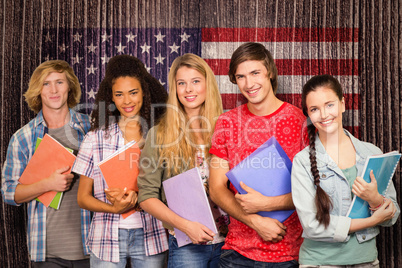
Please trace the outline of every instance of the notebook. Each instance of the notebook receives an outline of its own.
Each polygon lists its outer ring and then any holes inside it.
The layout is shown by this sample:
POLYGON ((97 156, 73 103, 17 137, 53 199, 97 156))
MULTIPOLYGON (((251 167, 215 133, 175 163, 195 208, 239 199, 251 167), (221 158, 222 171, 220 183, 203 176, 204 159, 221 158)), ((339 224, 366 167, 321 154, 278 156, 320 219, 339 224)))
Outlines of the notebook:
MULTIPOLYGON (((377 155, 369 156, 366 160, 361 177, 367 182, 369 183, 371 182, 370 175, 370 171, 373 170, 374 175, 376 179, 377 183, 378 192, 384 196, 391 182, 397 166, 400 159, 401 155, 398 151, 393 151, 388 153, 377 155)), ((353 219, 370 217, 371 215, 368 202, 360 198, 355 195, 352 201, 352 203, 348 211, 347 216, 353 219)))
MULTIPOLYGON (((291 174, 292 162, 278 142, 275 137, 272 137, 225 174, 229 180, 240 194, 246 194, 247 192, 241 188, 240 181, 242 181, 248 186, 266 196, 275 196, 287 194, 291 192, 291 174)), ((295 210, 282 210, 278 211, 261 211, 256 214, 266 217, 274 218, 282 222, 286 220, 295 210)))
MULTIPOLYGON (((37 141, 37 146, 33 155, 26 167, 19 180, 20 183, 25 184, 32 184, 48 177, 56 170, 68 166, 70 167, 66 174, 71 172, 71 168, 75 160, 75 155, 69 150, 48 134, 45 134, 42 140, 37 141)), ((49 191, 37 197, 38 200, 48 207, 56 197, 56 199, 52 206, 59 206, 62 194, 55 191, 49 191)))
MULTIPOLYGON (((131 141, 121 148, 112 154, 107 157, 97 164, 100 169, 108 187, 109 188, 119 188, 123 189, 127 187, 127 189, 132 190, 138 192, 137 177, 139 173, 139 169, 138 164, 141 151, 135 141, 131 141)), ((123 218, 127 218, 127 217, 132 214, 136 212, 132 209, 122 214, 123 218)))
MULTIPOLYGON (((188 220, 198 222, 204 225, 216 234, 218 232, 216 226, 208 199, 205 190, 202 179, 197 168, 194 168, 173 177, 167 180, 163 181, 163 185, 165 194, 169 208, 178 215, 188 220)), ((174 228, 176 238, 179 247, 192 243, 191 239, 183 232, 178 229, 174 228)))

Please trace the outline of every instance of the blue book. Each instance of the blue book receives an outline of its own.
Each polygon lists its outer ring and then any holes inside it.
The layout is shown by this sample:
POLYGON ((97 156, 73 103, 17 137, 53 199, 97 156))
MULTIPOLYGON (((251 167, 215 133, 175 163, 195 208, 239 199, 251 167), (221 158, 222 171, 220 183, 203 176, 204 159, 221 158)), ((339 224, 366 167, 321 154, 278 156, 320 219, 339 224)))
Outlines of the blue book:
MULTIPOLYGON (((398 163, 402 155, 396 151, 393 151, 388 153, 379 155, 369 156, 366 161, 361 177, 367 182, 370 183, 371 181, 370 176, 370 172, 372 169, 377 182, 378 192, 384 196, 391 182, 396 169, 398 163)), ((352 203, 347 214, 347 216, 353 219, 370 217, 371 215, 368 202, 356 196, 353 197, 352 203)))
MULTIPOLYGON (((272 137, 229 171, 226 174, 229 180, 240 194, 244 194, 248 193, 240 187, 240 181, 242 181, 248 186, 266 196, 277 196, 287 194, 291 192, 291 174, 292 162, 278 142, 275 137, 272 137)), ((266 217, 274 218, 282 222, 286 220, 295 210, 282 210, 280 211, 261 211, 257 213, 260 215, 266 217)))

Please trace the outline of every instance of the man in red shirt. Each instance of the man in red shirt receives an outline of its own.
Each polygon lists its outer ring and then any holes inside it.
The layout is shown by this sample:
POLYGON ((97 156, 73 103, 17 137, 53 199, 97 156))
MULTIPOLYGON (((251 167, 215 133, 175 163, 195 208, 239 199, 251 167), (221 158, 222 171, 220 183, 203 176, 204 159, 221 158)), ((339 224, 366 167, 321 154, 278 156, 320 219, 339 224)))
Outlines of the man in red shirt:
MULTIPOLYGON (((302 135, 302 128, 305 118, 300 109, 288 103, 279 100, 275 95, 278 86, 277 77, 277 69, 270 53, 264 46, 258 43, 244 43, 233 53, 230 64, 229 76, 232 83, 237 84, 242 94, 247 98, 248 102, 221 115, 217 121, 210 151, 212 158, 210 164, 210 195, 213 201, 231 216, 229 228, 220 262, 220 267, 298 267, 298 254, 301 243, 302 228, 296 212, 282 223, 275 219, 258 215, 257 211, 294 210, 291 194, 269 197, 263 195, 244 184, 240 186, 249 193, 242 195, 238 194, 232 184, 227 188, 228 179, 225 174, 232 168, 274 135, 291 160, 303 148, 302 135)), ((267 169, 267 176, 271 175, 267 169)))

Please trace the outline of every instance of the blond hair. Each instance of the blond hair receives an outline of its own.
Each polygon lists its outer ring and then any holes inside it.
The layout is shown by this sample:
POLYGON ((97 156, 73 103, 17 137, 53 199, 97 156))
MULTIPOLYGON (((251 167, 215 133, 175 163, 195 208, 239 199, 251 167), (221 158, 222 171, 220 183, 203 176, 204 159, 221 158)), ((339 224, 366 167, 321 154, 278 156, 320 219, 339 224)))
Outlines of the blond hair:
POLYGON ((169 92, 166 111, 159 124, 156 137, 159 148, 159 156, 164 160, 168 174, 171 175, 171 172, 178 174, 184 166, 184 160, 187 164, 186 167, 191 168, 196 164, 194 158, 197 151, 195 137, 192 131, 186 131, 190 128, 189 120, 183 106, 178 99, 177 95, 176 76, 178 69, 182 67, 187 67, 196 70, 204 76, 206 81, 206 97, 205 101, 202 105, 199 116, 202 131, 201 133, 203 140, 206 145, 205 152, 207 157, 209 157, 209 150, 212 136, 217 118, 222 112, 222 102, 217 83, 214 74, 209 66, 203 59, 196 55, 189 53, 181 56, 175 59, 171 67, 168 78, 169 86, 169 92))
POLYGON ((51 60, 43 63, 38 66, 34 71, 31 77, 28 90, 24 94, 25 99, 30 109, 37 113, 42 109, 41 90, 42 92, 43 83, 47 76, 52 72, 65 73, 68 82, 69 88, 68 98, 67 102, 69 109, 75 106, 79 103, 81 96, 81 89, 78 78, 75 75, 73 70, 67 62, 62 60, 51 60))

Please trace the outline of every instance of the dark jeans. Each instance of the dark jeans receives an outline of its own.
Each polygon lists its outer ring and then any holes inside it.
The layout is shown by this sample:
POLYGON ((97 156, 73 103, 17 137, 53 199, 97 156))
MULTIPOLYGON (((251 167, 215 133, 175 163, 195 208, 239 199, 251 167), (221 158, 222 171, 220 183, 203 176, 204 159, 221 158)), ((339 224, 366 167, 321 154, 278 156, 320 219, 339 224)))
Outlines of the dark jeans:
POLYGON ((233 250, 223 250, 221 255, 219 264, 221 268, 234 268, 243 267, 266 268, 298 268, 299 266, 298 262, 295 260, 284 262, 275 263, 271 262, 261 262, 250 259, 243 256, 237 252, 233 250))
POLYGON ((67 260, 59 258, 45 258, 47 259, 43 262, 32 262, 31 265, 34 268, 85 268, 89 268, 90 266, 90 261, 88 257, 88 259, 80 260, 67 260))

